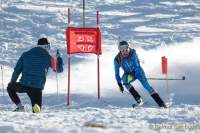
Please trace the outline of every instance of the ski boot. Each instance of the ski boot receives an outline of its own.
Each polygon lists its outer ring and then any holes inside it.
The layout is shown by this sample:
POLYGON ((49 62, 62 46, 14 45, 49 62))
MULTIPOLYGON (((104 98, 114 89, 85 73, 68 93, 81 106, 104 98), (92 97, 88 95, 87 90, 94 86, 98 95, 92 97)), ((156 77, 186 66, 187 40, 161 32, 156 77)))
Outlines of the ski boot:
POLYGON ((137 103, 132 105, 133 107, 138 106, 144 105, 142 104, 144 103, 141 97, 138 92, 133 88, 135 87, 131 87, 129 91, 136 101, 137 103))
POLYGON ((167 107, 163 100, 162 100, 158 94, 159 93, 155 93, 151 95, 152 97, 159 106, 160 107, 167 108, 167 107))

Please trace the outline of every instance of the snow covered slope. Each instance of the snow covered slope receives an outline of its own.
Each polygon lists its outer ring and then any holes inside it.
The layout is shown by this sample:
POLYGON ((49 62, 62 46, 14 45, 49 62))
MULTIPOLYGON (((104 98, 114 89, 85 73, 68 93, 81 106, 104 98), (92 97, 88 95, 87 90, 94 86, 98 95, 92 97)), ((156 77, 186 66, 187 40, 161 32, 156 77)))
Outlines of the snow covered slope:
MULTIPOLYGON (((71 0, 51 0, 47 1, 36 0, 32 1, 28 0, 1 0, 0 13, 0 63, 3 67, 4 71, 4 88, 6 88, 14 68, 15 64, 21 53, 35 46, 38 38, 44 33, 50 40, 51 44, 51 54, 54 55, 58 47, 61 51, 65 61, 65 71, 58 75, 59 81, 59 92, 57 96, 55 72, 50 71, 49 73, 43 96, 43 109, 41 114, 32 114, 29 98, 23 94, 19 94, 28 111, 25 113, 15 113, 11 112, 15 107, 8 97, 7 92, 3 97, 3 84, 0 85, 0 132, 4 133, 11 132, 24 132, 28 133, 37 132, 98 132, 156 132, 199 132, 200 120, 199 78, 200 72, 200 58, 199 54, 200 48, 200 2, 197 0, 164 0, 160 1, 150 0, 111 0, 86 0, 86 26, 96 27, 96 10, 100 10, 100 26, 102 33, 102 37, 103 53, 100 58, 101 66, 101 99, 97 101, 96 76, 96 56, 83 54, 73 55, 72 60, 72 86, 71 107, 66 107, 67 73, 67 61, 65 35, 64 33, 67 26, 67 8, 72 8, 72 26, 82 26, 82 9, 80 0, 75 1, 71 0), (147 77, 162 77, 160 60, 163 55, 168 56, 169 66, 169 77, 176 78, 186 75, 186 81, 170 81, 169 84, 171 103, 171 109, 159 109, 151 98, 137 81, 134 85, 147 103, 143 107, 131 108, 131 105, 134 101, 128 92, 119 93, 114 77, 113 64, 113 59, 117 52, 117 44, 119 35, 122 40, 127 40, 138 52, 141 63, 146 73, 147 77)), ((166 82, 162 81, 150 81, 150 83, 161 95, 164 100, 169 102, 167 98, 166 82)))

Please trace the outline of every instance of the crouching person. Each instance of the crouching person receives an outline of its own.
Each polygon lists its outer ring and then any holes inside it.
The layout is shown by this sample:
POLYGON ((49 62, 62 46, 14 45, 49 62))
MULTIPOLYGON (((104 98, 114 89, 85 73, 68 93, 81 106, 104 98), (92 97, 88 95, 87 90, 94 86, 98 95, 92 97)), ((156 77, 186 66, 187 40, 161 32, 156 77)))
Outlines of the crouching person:
POLYGON ((63 72, 63 61, 58 52, 57 55, 57 68, 54 68, 55 65, 53 65, 53 59, 49 53, 50 49, 50 44, 47 38, 42 38, 38 40, 38 42, 37 47, 35 47, 26 52, 22 54, 17 63, 15 67, 10 81, 7 87, 7 89, 9 96, 14 103, 15 103, 17 107, 14 111, 17 112, 23 112, 24 110, 24 106, 23 106, 17 93, 27 93, 31 101, 32 106, 32 110, 35 114, 41 111, 42 103, 42 92, 44 88, 46 80, 47 73, 50 66, 55 72, 59 72, 59 73, 63 72), (19 82, 16 82, 20 74, 21 74, 21 78, 19 82))

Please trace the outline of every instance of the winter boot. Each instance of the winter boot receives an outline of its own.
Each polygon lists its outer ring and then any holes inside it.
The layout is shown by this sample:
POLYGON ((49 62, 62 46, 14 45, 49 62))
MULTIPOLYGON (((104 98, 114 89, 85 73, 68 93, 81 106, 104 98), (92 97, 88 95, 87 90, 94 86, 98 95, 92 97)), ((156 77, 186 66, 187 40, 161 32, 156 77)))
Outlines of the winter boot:
POLYGON ((14 110, 12 111, 15 112, 25 112, 24 106, 20 106, 18 107, 14 110))
POLYGON ((159 106, 160 107, 162 107, 167 108, 166 104, 164 102, 160 97, 158 94, 159 93, 155 93, 151 95, 152 97, 159 106))
POLYGON ((39 105, 37 104, 35 104, 32 109, 33 113, 40 113, 41 110, 39 105))
POLYGON ((129 91, 134 98, 138 104, 143 103, 143 100, 142 100, 140 95, 139 94, 134 88, 135 87, 131 87, 129 91))

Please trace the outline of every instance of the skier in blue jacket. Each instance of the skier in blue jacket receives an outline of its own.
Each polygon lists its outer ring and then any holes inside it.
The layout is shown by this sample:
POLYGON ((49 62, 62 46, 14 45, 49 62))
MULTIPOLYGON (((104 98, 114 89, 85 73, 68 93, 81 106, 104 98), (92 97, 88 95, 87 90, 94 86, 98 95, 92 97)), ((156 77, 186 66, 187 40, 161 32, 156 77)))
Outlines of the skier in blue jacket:
POLYGON ((158 94, 149 84, 147 80, 144 72, 141 66, 137 55, 135 50, 130 48, 128 43, 125 41, 121 41, 118 46, 119 51, 120 51, 114 59, 115 77, 119 87, 120 90, 123 94, 124 88, 123 85, 129 90, 129 91, 139 105, 144 103, 141 97, 131 84, 131 82, 133 82, 137 79, 140 81, 143 86, 148 92, 159 106, 159 107, 163 107, 166 108, 166 106, 165 104, 158 94), (124 73, 122 77, 120 77, 119 71, 120 67, 123 69, 124 73), (122 85, 122 82, 124 84, 122 85))
MULTIPOLYGON (((21 102, 17 94, 18 93, 27 93, 31 101, 32 105, 33 112, 40 112, 40 111, 42 104, 42 90, 44 89, 45 81, 46 83, 46 78, 49 67, 53 68, 52 63, 53 59, 50 55, 49 52, 50 48, 50 44, 47 38, 42 38, 38 40, 38 44, 37 47, 35 47, 24 53, 22 55, 19 59, 14 69, 10 83, 8 85, 7 90, 9 95, 11 99, 17 106, 17 108, 13 111, 24 111, 24 107, 21 102), (19 82, 16 81, 21 73, 21 78, 19 82)), ((59 73, 63 71, 63 61, 58 52, 57 54, 57 68, 52 69, 54 70, 54 71, 59 73)))

